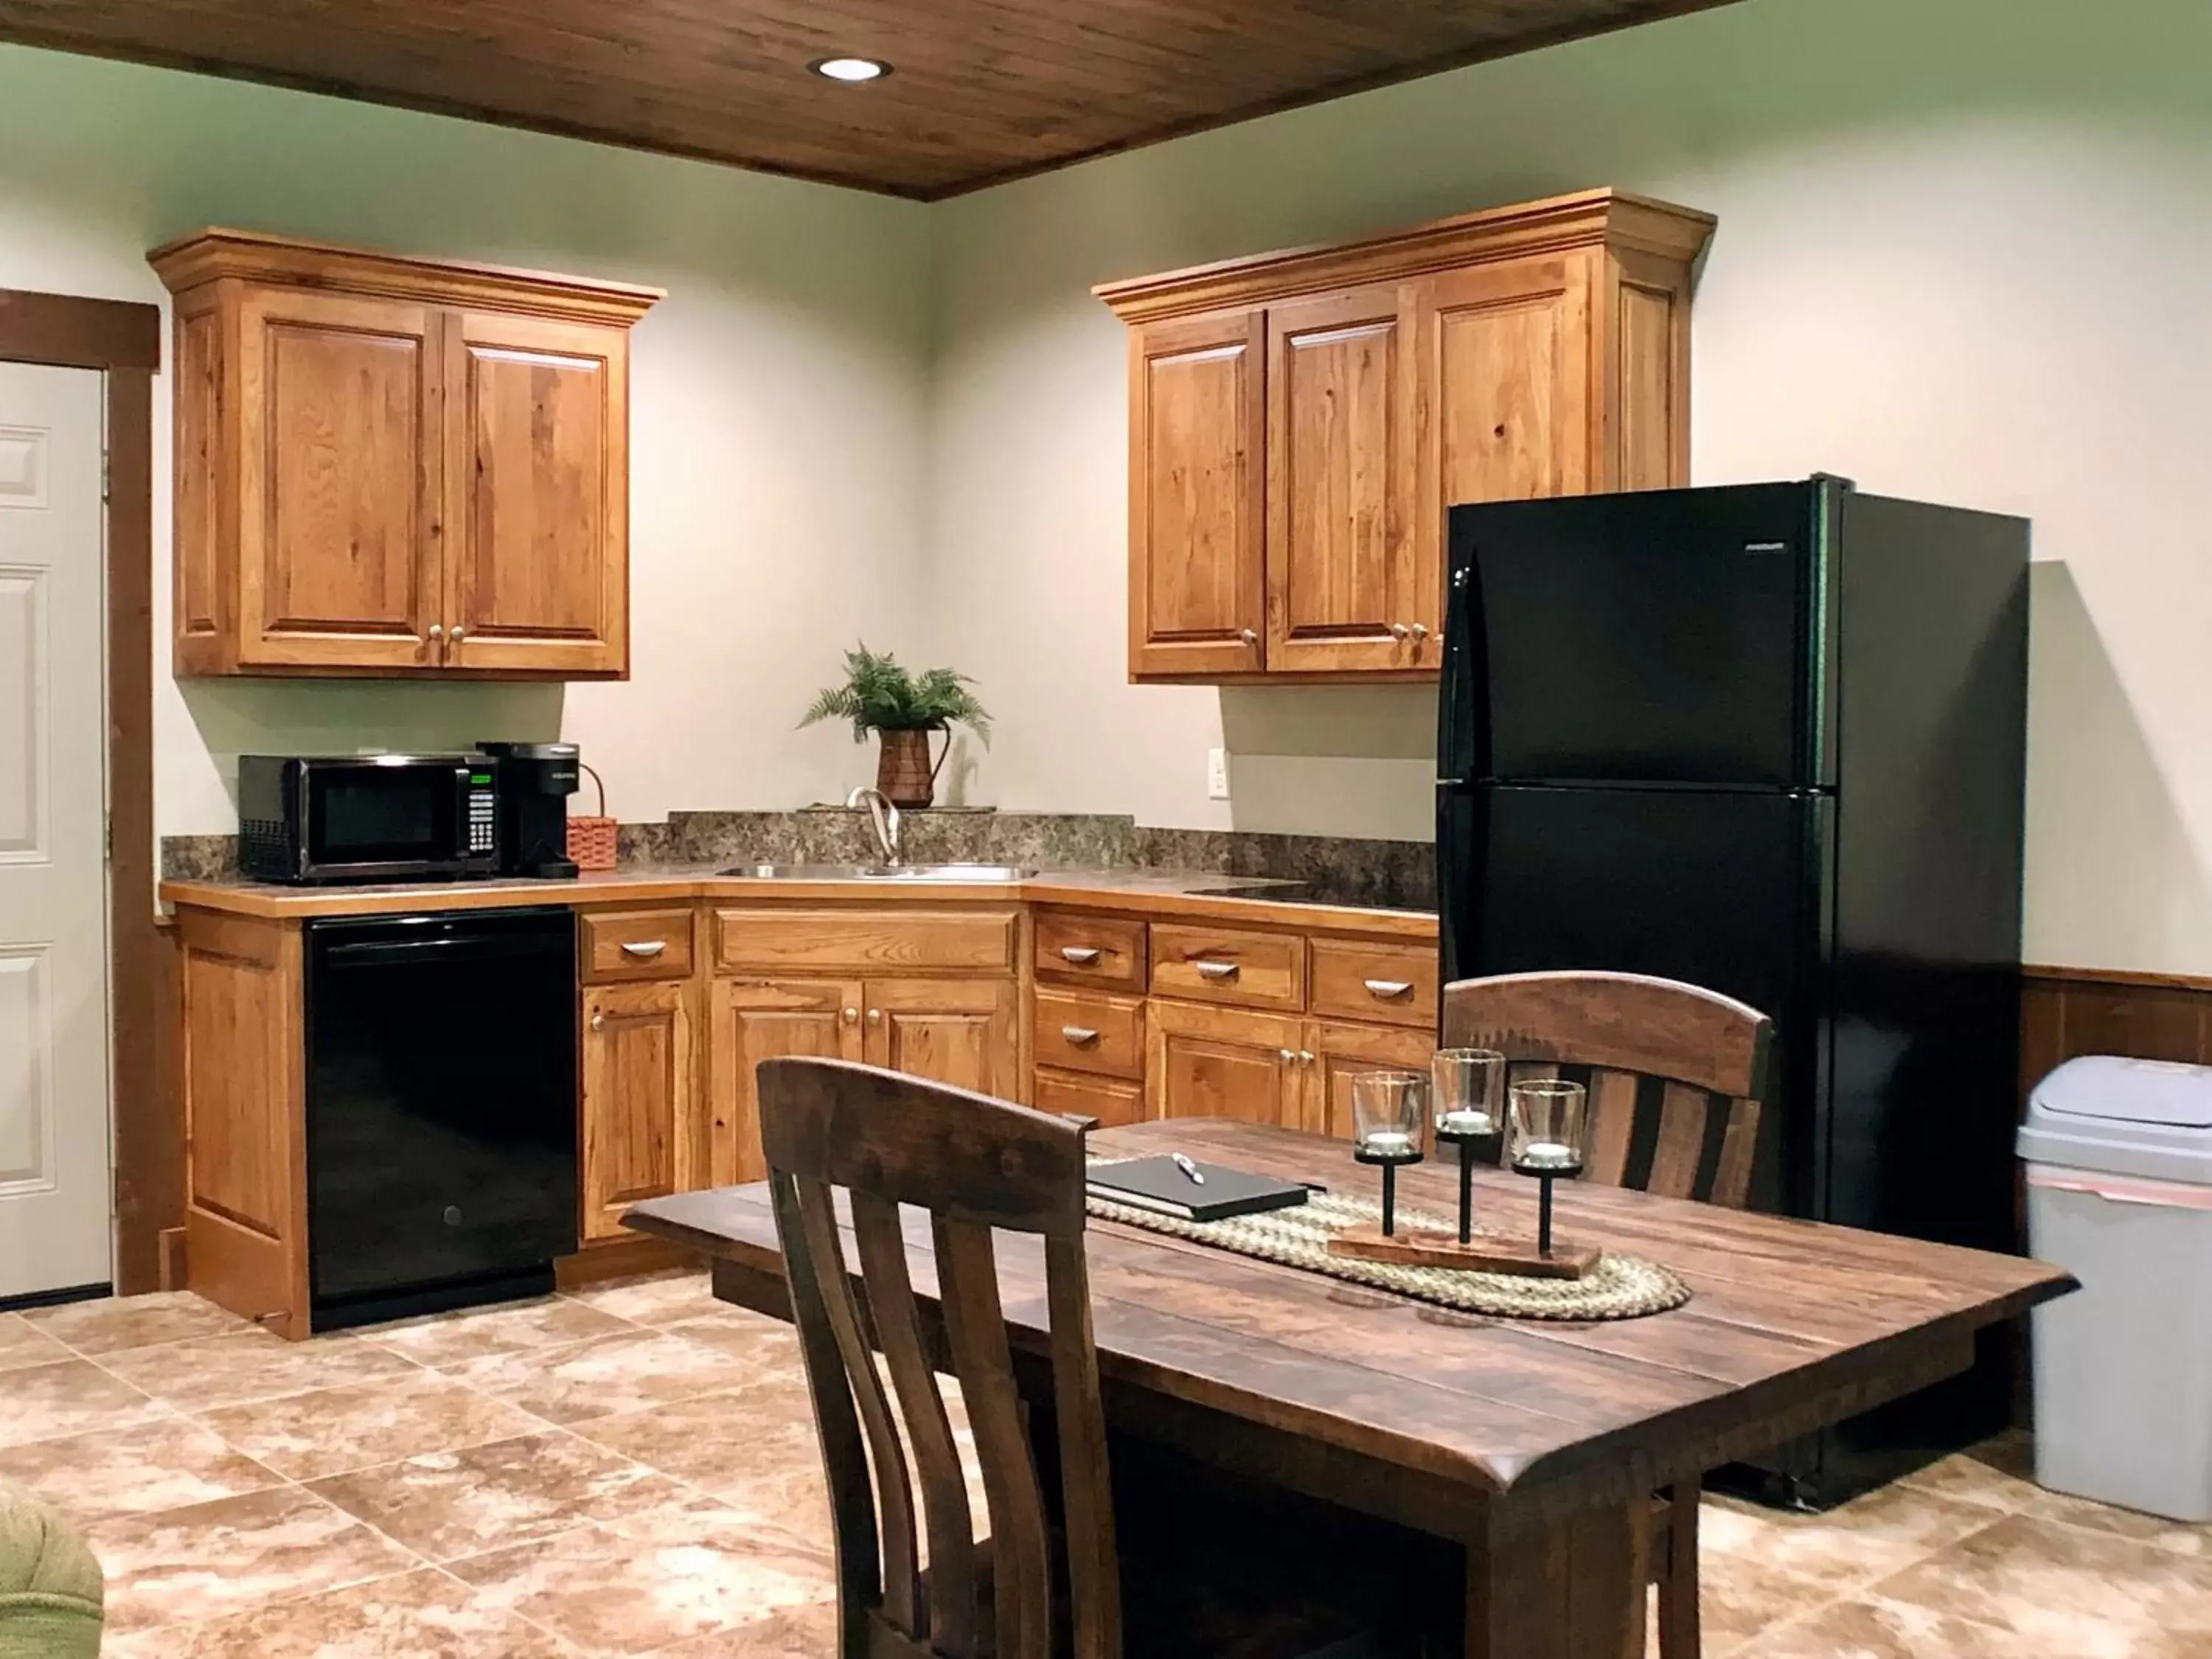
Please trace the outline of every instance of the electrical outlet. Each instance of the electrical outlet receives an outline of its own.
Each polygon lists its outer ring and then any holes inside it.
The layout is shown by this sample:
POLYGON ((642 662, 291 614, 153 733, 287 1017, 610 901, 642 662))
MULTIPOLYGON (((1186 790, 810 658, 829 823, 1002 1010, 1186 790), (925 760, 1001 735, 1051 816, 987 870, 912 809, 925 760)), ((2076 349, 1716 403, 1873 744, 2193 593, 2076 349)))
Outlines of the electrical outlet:
POLYGON ((1224 801, 1231 798, 1227 750, 1223 747, 1212 747, 1208 753, 1207 776, 1208 799, 1224 801))

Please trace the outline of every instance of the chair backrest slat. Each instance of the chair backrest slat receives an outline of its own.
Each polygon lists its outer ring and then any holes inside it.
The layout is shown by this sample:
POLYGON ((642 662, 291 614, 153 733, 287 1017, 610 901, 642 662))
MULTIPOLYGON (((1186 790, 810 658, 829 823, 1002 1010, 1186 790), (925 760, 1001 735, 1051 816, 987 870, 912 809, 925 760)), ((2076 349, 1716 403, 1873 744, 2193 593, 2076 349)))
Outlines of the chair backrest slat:
POLYGON ((1748 1006, 1692 985, 1643 975, 1601 972, 1554 972, 1498 976, 1452 983, 1443 994, 1442 1037, 1446 1046, 1492 1048, 1506 1054, 1515 1080, 1544 1073, 1586 1074, 1590 1091, 1589 1178, 1737 1207, 1746 1203, 1753 1176, 1760 1102, 1767 1085, 1772 1044, 1772 1022, 1748 1006))
POLYGON ((838 1061, 779 1058, 758 1068, 759 1121, 833 1498, 839 1556, 842 1659, 1049 1659, 1054 1643, 1054 1551, 1045 1497, 1000 1298, 993 1229, 1041 1235, 1046 1250, 1048 1333, 1071 1623, 1078 1659, 1121 1659, 1119 1590, 1104 1426, 1084 1254, 1085 1120, 1061 1118, 908 1077, 838 1061), (932 1366, 936 1352, 948 1357, 965 1405, 989 1512, 991 1558, 988 1595, 959 1452, 932 1366), (927 1211, 936 1279, 935 1318, 914 1291, 914 1261, 898 1206, 927 1211), (854 1295, 830 1194, 845 1188, 867 1316, 854 1295), (908 1454, 919 1480, 929 1571, 920 1573, 908 1454), (882 1350, 896 1411, 867 1346, 871 1334, 882 1350))
POLYGON ((897 1204, 873 1194, 854 1191, 849 1197, 854 1233, 876 1337, 891 1378, 923 1494, 923 1518, 928 1546, 929 1579, 925 1632, 932 1646, 951 1659, 973 1659, 977 1651, 976 1553, 966 1484, 949 1418, 925 1344, 907 1263, 897 1204))
POLYGON ((1594 1072, 1589 1082, 1590 1141, 1588 1170, 1589 1178, 1603 1184, 1617 1186, 1625 1182, 1635 1121, 1639 1079, 1632 1073, 1601 1069, 1594 1072))
MULTIPOLYGON (((830 1504, 841 1607, 874 1607, 883 1600, 879 1543, 863 1437, 853 1395, 798 1214, 797 1180, 786 1172, 770 1175, 771 1203, 787 1259, 787 1274, 796 1328, 824 1462, 830 1504)), ((870 1628, 865 1621, 848 1621, 841 1630, 838 1659, 869 1659, 870 1628)))
POLYGON ((1044 1509, 1015 1382, 997 1285, 996 1263, 989 1231, 974 1223, 937 1218, 933 1227, 940 1299, 954 1369, 966 1399, 976 1455, 992 1516, 996 1607, 995 1652, 1000 1659, 1050 1659, 1050 1570, 1044 1509))
POLYGON ((912 1491, 903 1447, 880 1376, 873 1363, 844 1261, 830 1187, 817 1179, 800 1176, 795 1180, 796 1211, 805 1262, 866 1437, 880 1517, 883 1572, 882 1607, 884 1617, 904 1635, 920 1636, 921 1589, 912 1491))

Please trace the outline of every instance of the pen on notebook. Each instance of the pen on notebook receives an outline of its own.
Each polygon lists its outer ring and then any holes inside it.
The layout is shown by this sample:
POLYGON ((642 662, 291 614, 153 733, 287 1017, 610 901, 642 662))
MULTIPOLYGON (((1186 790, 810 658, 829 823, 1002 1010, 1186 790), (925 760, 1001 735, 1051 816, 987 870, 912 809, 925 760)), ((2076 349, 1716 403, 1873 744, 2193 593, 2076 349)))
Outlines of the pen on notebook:
POLYGON ((1180 1152, 1170 1153, 1171 1159, 1184 1176, 1194 1184, 1205 1185, 1205 1177, 1194 1163, 1180 1152))

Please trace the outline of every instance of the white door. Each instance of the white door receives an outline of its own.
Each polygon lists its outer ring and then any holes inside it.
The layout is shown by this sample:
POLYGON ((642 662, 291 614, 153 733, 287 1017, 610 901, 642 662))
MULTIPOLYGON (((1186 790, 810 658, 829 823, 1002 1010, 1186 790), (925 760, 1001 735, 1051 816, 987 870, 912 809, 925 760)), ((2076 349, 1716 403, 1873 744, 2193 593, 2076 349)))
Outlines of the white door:
POLYGON ((95 371, 0 363, 0 1298, 109 1281, 111 1263, 106 913, 105 895, 103 380, 95 371))

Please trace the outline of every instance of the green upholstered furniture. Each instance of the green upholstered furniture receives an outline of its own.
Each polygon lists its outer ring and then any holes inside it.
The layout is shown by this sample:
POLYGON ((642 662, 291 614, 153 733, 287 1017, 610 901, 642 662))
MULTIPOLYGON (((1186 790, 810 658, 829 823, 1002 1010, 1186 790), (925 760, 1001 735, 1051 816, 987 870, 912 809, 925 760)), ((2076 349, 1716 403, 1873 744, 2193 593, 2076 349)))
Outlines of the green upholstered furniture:
POLYGON ((100 1648, 103 1581, 100 1566, 79 1534, 52 1506, 15 1486, 0 1481, 0 1659, 94 1659, 100 1648))

